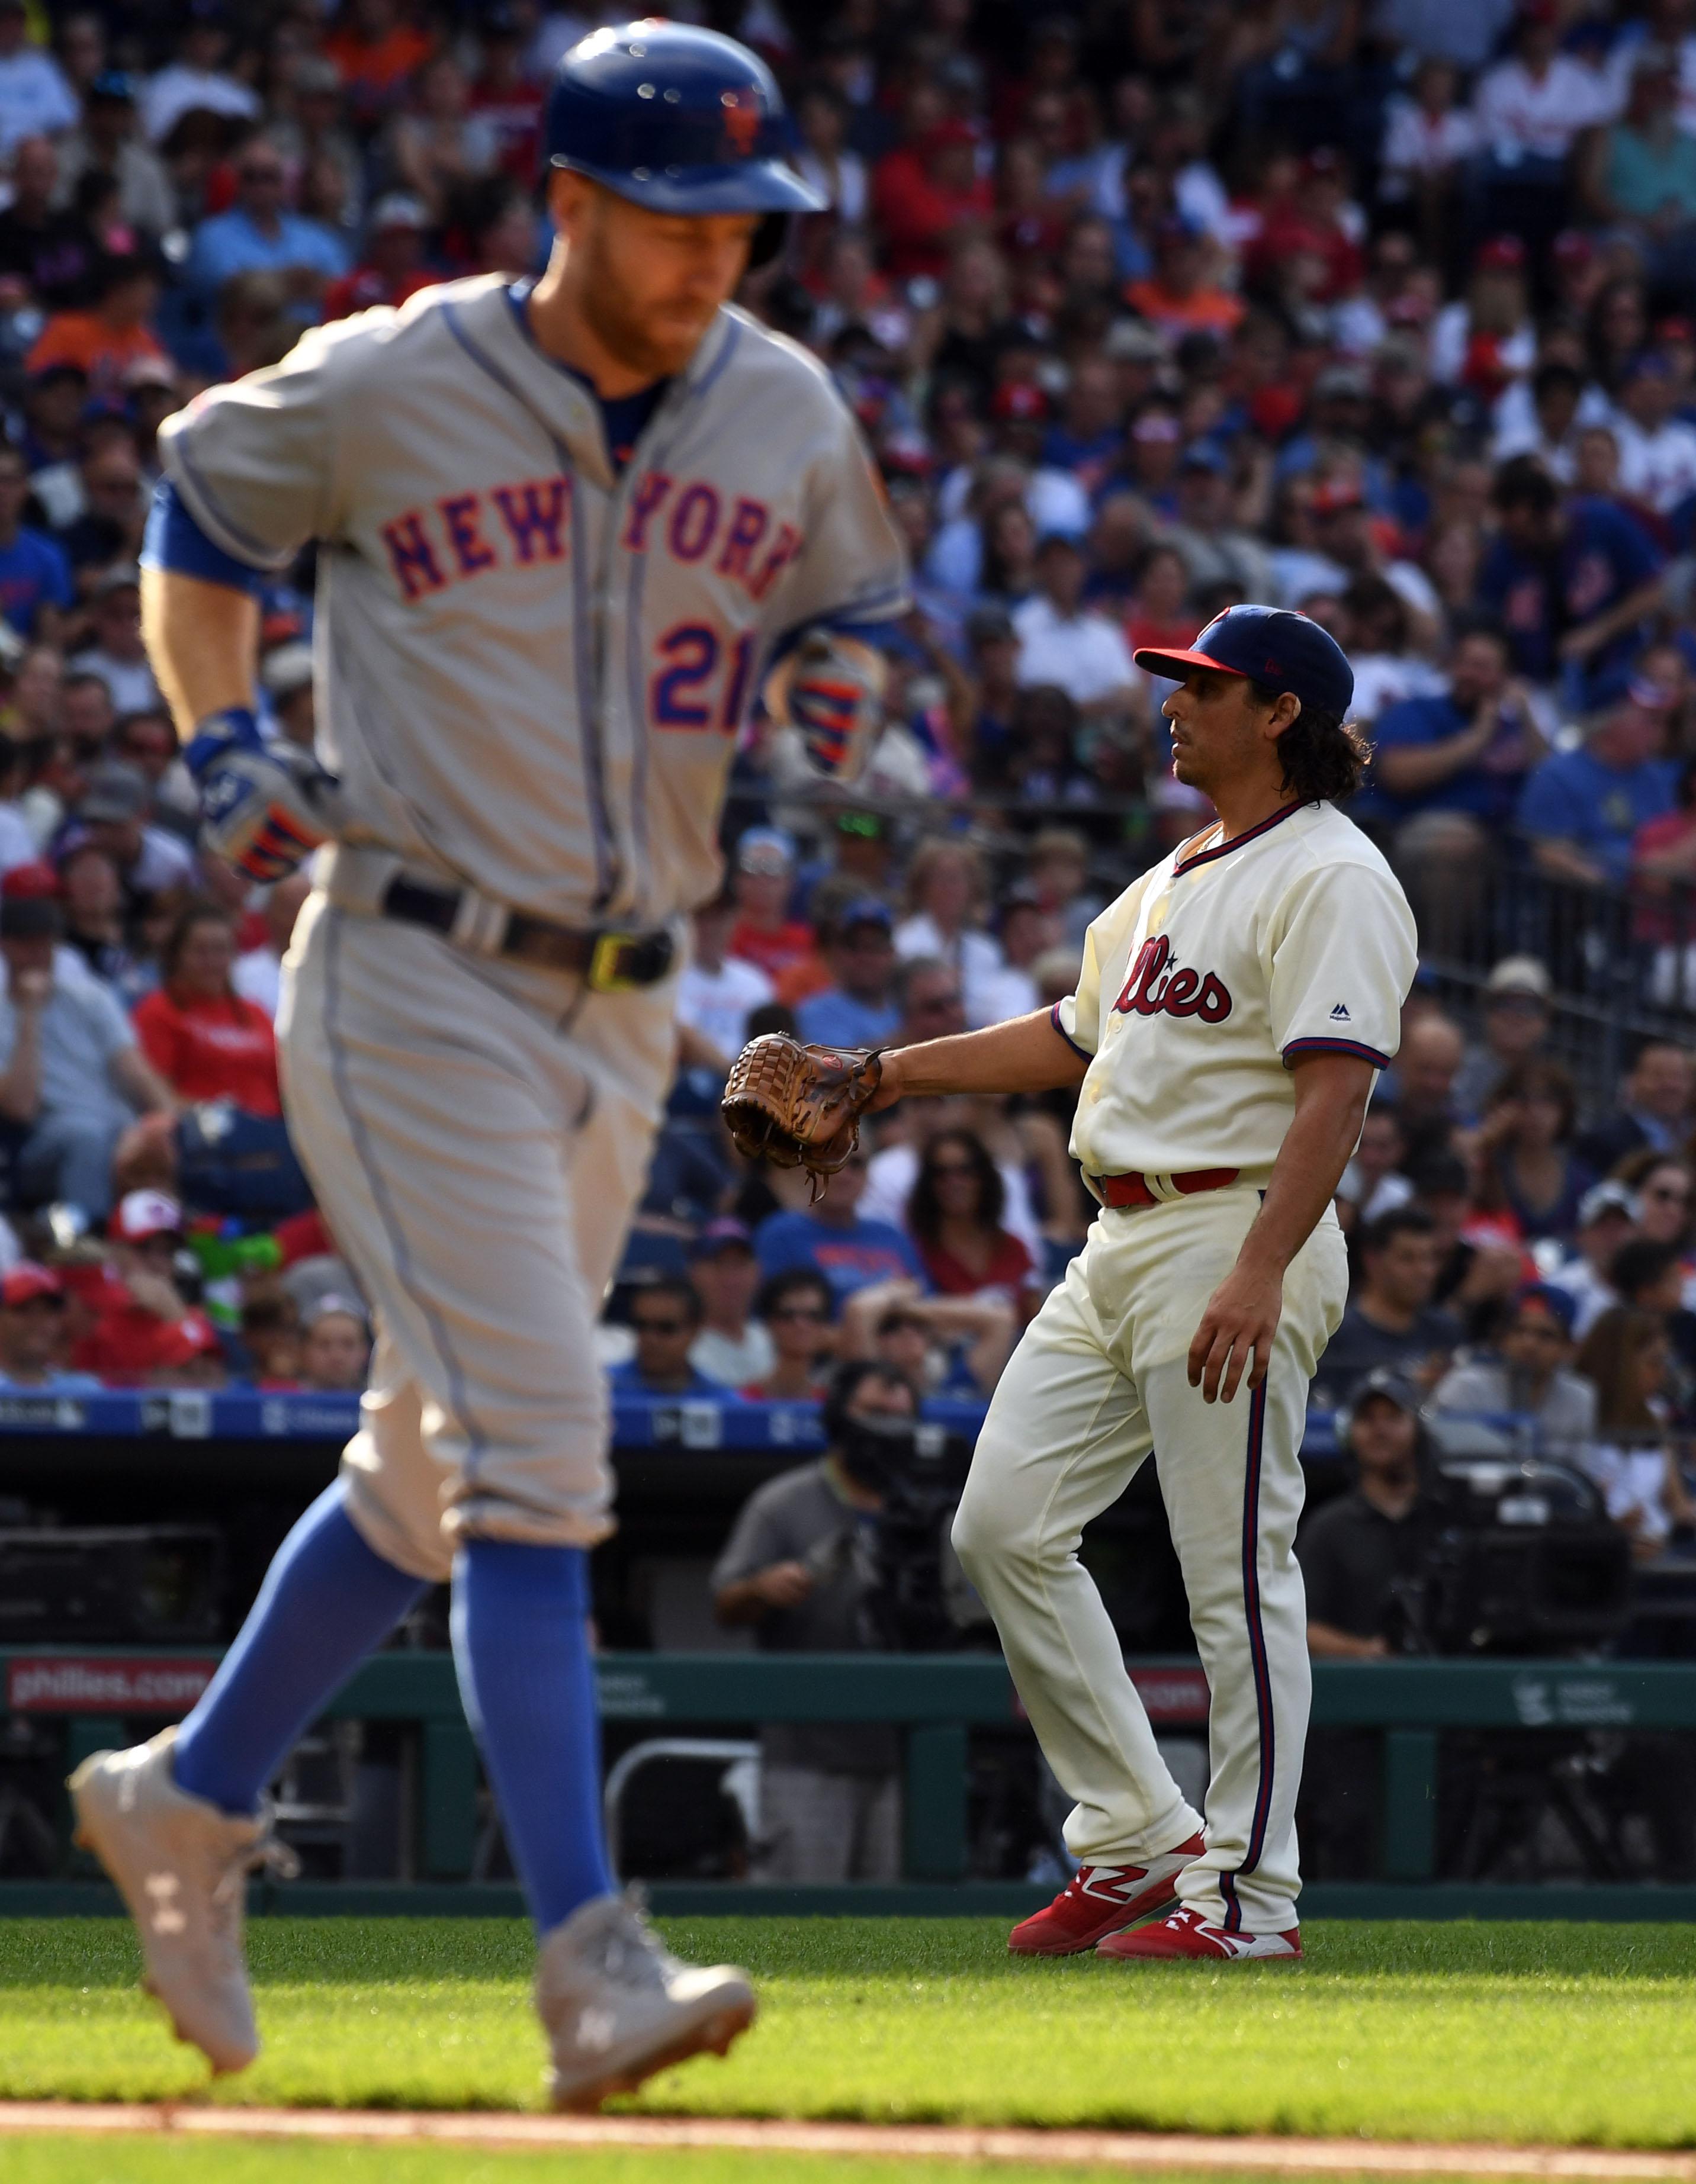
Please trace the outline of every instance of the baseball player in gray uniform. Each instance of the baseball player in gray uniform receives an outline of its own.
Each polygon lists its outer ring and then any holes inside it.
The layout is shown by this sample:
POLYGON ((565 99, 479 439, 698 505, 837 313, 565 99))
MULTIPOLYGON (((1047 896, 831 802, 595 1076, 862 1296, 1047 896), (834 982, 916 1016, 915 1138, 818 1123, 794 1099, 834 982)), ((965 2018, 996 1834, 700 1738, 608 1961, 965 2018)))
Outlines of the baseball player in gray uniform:
POLYGON ((207 839, 253 877, 276 878, 318 847, 315 886, 288 958, 279 1028, 289 1123, 328 1221, 375 1305, 380 1329, 371 1388, 338 1479, 291 1534, 215 1684, 181 1729, 85 1764, 72 1782, 79 1822, 137 1920, 151 1990, 219 2070, 242 2068, 258 2050, 236 1910, 243 1873, 273 1852, 262 1791, 298 1735, 430 1583, 453 1580, 455 1663, 541 1942, 537 1989, 560 2105, 587 2106, 705 2047, 722 2051, 754 2014, 742 1974, 679 1965, 614 1887, 600 1836, 597 1725, 587 1637, 586 1552, 611 1529, 607 1403, 592 1329, 640 1190, 673 1061, 672 1005, 686 914, 717 885, 720 796, 739 731, 763 682, 823 766, 851 770, 877 710, 879 662, 863 630, 905 610, 903 557, 853 421, 817 361, 728 304, 750 258, 770 254, 784 214, 818 203, 782 158, 782 101, 757 57, 717 34, 650 21, 594 33, 561 63, 546 117, 555 251, 536 282, 476 277, 308 334, 280 365, 212 391, 165 426, 142 597, 148 643, 201 788, 207 839), (264 738, 253 713, 258 583, 317 541, 317 757, 264 738))

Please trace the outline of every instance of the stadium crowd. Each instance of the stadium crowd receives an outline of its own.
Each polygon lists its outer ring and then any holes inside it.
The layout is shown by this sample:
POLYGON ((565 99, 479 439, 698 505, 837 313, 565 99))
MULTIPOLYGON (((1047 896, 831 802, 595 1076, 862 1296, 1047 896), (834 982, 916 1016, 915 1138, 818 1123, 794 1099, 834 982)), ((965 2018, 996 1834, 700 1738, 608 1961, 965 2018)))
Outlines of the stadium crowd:
MULTIPOLYGON (((1377 755, 1354 811, 1402 872, 1432 955, 1451 954, 1488 873, 1623 908, 1652 1029, 1616 1085, 1568 1072, 1564 957, 1503 944, 1462 1012, 1422 981, 1342 1195, 1358 1280, 1319 1390, 1327 1407, 1386 1370, 1437 1412, 1520 1413, 1592 1473, 1645 1557, 1696 1524, 1680 1433, 1696 1428, 1696 1080, 1679 1007, 1696 967, 1682 907, 1696 851, 1696 4, 1669 0, 1088 0, 1068 12, 969 0, 729 1, 685 9, 758 47, 790 93, 797 163, 831 200, 746 287, 746 306, 814 351, 856 409, 913 556, 915 605, 890 635, 887 724, 856 793, 830 793, 758 711, 735 755, 723 894, 697 914, 670 1112, 603 1335, 618 1390, 806 1400, 840 1358, 873 1360, 927 1392, 981 1398, 1088 1225, 1063 1099, 942 1103, 884 1118, 815 1206, 791 1178, 736 1164, 716 1117, 727 1061, 750 1033, 782 1026, 828 1045, 884 1045, 1005 1019, 1070 992, 1088 921, 1133 875, 1210 816, 1171 773, 1158 685, 1132 662, 1246 598, 1301 608, 1343 643, 1377 755)), ((551 63, 601 17, 526 0, 271 0, 56 8, 0 0, 0 947, 1 1391, 126 1384, 357 1388, 366 1368, 365 1313, 282 1125, 271 1018, 303 882, 254 893, 196 849, 193 800, 140 638, 137 590, 160 421, 204 387, 278 360, 305 326, 466 275, 527 276, 546 253, 535 181, 537 120, 551 63)), ((267 591, 259 682, 276 734, 313 737, 310 556, 267 591)))

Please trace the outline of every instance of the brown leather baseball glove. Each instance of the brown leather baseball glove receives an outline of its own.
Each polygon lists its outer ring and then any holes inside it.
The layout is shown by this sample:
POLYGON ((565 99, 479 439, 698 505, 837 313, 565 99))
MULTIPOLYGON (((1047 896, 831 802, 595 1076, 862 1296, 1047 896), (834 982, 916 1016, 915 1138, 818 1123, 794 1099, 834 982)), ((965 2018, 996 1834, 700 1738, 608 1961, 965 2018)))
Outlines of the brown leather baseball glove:
POLYGON ((844 1167, 857 1144, 860 1115, 878 1090, 881 1077, 880 1054, 846 1052, 801 1044, 784 1034, 769 1034, 748 1043, 732 1066, 721 1105, 726 1124, 739 1150, 748 1157, 762 1156, 775 1166, 806 1168, 817 1199, 825 1178, 844 1167))

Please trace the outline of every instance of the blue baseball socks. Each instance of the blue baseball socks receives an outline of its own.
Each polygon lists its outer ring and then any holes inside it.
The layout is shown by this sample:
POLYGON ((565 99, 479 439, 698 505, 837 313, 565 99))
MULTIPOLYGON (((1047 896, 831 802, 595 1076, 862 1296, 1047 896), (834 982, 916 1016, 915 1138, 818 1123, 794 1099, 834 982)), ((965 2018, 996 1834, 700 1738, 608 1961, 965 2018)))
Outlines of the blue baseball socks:
POLYGON ((172 1754, 177 1786, 236 1814, 252 1814, 265 1786, 306 1727, 318 1716, 360 1662, 384 1639, 427 1587, 378 1555, 361 1538, 347 1514, 338 1481, 326 1490, 299 1519, 277 1552, 254 1607, 212 1682, 183 1724, 172 1754))
POLYGON ((546 1934, 584 1903, 616 1887, 606 1863, 601 1821, 599 1719, 589 1656, 588 1556, 584 1549, 475 1538, 466 1542, 455 1570, 452 1633, 461 1696, 495 1791, 507 1842, 539 1934, 546 1934))

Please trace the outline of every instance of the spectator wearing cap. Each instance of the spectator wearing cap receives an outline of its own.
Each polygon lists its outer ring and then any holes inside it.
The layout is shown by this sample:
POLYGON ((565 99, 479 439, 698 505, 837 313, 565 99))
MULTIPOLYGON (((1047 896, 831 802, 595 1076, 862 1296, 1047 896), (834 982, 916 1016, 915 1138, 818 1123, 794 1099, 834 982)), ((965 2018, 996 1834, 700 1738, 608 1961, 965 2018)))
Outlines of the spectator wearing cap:
POLYGON ((136 1031, 148 1058, 176 1097, 186 1104, 226 1100, 246 1113, 274 1119, 282 1114, 274 1028, 265 1010, 236 993, 232 976, 237 952, 233 924, 220 909, 204 903, 189 903, 174 920, 161 954, 162 985, 138 1003, 132 1016, 136 1031))
POLYGON ((1061 688, 1089 721, 1135 712, 1143 681, 1132 663, 1124 634, 1103 615, 1084 604, 1084 554, 1078 541, 1050 532, 1036 549, 1036 591, 1011 614, 1018 642, 1018 681, 1024 688, 1046 682, 1061 688))
POLYGON ((92 299, 88 307, 62 309, 49 318, 26 356, 26 369, 34 376, 61 364, 73 366, 86 375, 91 394, 122 402, 127 370, 141 358, 169 362, 164 348, 151 328, 161 292, 157 263, 151 254, 137 251, 106 253, 91 270, 88 283, 92 299))
POLYGON ((1583 704, 1610 674, 1624 670, 1641 644, 1643 623, 1662 602, 1660 555, 1644 530, 1631 515, 1610 501, 1581 494, 1564 504, 1554 481, 1529 457, 1515 457, 1499 470, 1492 489, 1499 528, 1479 568, 1476 588, 1479 604, 1499 620, 1509 638, 1514 667, 1534 683, 1548 683, 1568 668, 1583 704))
POLYGON ((750 1231, 743 1223, 727 1217, 711 1221, 689 1249, 689 1278, 700 1302, 702 1319, 689 1352, 690 1365, 707 1379, 726 1389, 738 1389, 764 1379, 776 1365, 777 1355, 769 1330, 752 1312, 762 1278, 750 1231))
POLYGON ((900 1013, 890 993, 896 961, 890 913, 886 905, 873 897, 863 897, 847 904, 832 921, 823 952, 834 981, 830 986, 801 1000, 795 1009, 799 1034, 806 1042, 843 1049, 872 1048, 889 1043, 899 1028, 900 1013))
POLYGON ((141 631, 138 568, 134 562, 120 562, 103 570, 95 582, 88 611, 93 644, 74 655, 69 664, 71 672, 98 675, 105 683, 119 716, 159 709, 164 702, 147 654, 141 631))
POLYGON ((131 76, 120 70, 103 69, 92 78, 84 95, 81 124, 59 142, 60 191, 66 198, 74 195, 86 175, 109 177, 117 188, 117 210, 125 224, 155 241, 176 224, 178 210, 165 164, 138 134, 135 86, 131 76))
POLYGON ((1384 1367, 1429 1388, 1444 1372, 1462 1332, 1456 1318, 1432 1303, 1441 1269, 1437 1228, 1429 1214, 1411 1204, 1393 1209, 1365 1223, 1359 1231, 1356 1254, 1358 1269, 1342 1322, 1321 1359, 1318 1381, 1333 1403, 1364 1373, 1384 1367))
POLYGON ((99 1392, 101 1383, 93 1374, 68 1371, 63 1362, 66 1316, 64 1285, 57 1273, 47 1267, 25 1260, 10 1267, 0 1279, 0 1392, 62 1396, 99 1392))
POLYGON ((1420 1421, 1419 1391, 1403 1375, 1381 1367, 1350 1384, 1340 1440, 1354 1472, 1352 1487, 1312 1513, 1299 1530, 1296 1549, 1306 1589, 1309 1652, 1319 1659, 1383 1659, 1419 1641, 1419 1632, 1408 1630, 1403 1607, 1409 1586, 1422 1574, 1443 1519, 1440 1502, 1433 1492, 1435 1465, 1420 1421))
POLYGON ((440 276, 424 263, 424 241, 430 217, 424 203, 416 196, 395 191, 379 198, 371 211, 365 258, 351 271, 332 281, 325 292, 322 316, 328 322, 377 306, 399 307, 414 294, 438 282, 440 276))
POLYGON ((746 1041, 748 1016, 775 998, 772 981, 756 963, 728 952, 738 914, 736 895, 728 889, 694 913, 692 957, 678 981, 678 1015, 683 1062, 722 1075, 746 1041))
POLYGON ((1454 1081, 1453 1098, 1462 1120, 1470 1123, 1481 1117, 1503 1077, 1518 1065, 1541 1055, 1551 1026, 1552 983, 1546 967, 1535 956, 1522 955, 1504 957, 1493 967, 1485 983, 1482 1009, 1482 1039, 1470 1045, 1454 1081))
POLYGON ((938 279, 947 269, 950 245, 957 235, 988 226, 994 211, 993 194, 988 178, 977 171, 977 136, 968 123, 954 118, 934 118, 934 106, 916 97, 908 103, 908 140, 879 159, 872 177, 872 203, 886 265, 892 276, 904 281, 918 275, 938 279))
POLYGON ((357 1302, 332 1291, 316 1298, 302 1314, 298 1385, 308 1392, 361 1392, 367 1383, 371 1351, 370 1330, 365 1313, 357 1302))
POLYGON ((1464 296, 1445 305, 1437 315, 1431 327, 1430 357, 1432 376, 1442 387, 1465 390, 1481 401, 1493 404, 1531 371, 1537 358, 1537 327, 1530 311, 1526 246, 1516 234, 1494 235, 1479 245, 1464 296))
POLYGON ((183 16, 177 59, 151 75, 144 88, 142 109, 145 133, 151 144, 162 146, 189 114, 215 115, 230 124, 252 120, 261 109, 254 90, 223 69, 230 45, 230 20, 222 0, 192 0, 183 16))
POLYGON ((1628 690, 1593 721, 1582 746, 1548 755, 1531 772, 1520 797, 1518 828, 1529 839, 1537 868, 1550 878, 1585 885, 1624 887, 1630 876, 1633 839, 1644 824, 1674 810, 1676 765, 1664 755, 1667 710, 1665 693, 1635 681, 1628 690))
POLYGON ((1627 1156, 1644 1149, 1668 1155, 1681 1150, 1692 1130, 1693 1102, 1696 1102, 1696 1068, 1688 1050, 1674 1039, 1650 1038, 1639 1044, 1629 1070, 1619 1085, 1616 1104, 1580 1136, 1580 1154, 1598 1173, 1610 1173, 1627 1156))
POLYGON ((21 0, 0 0, 0 159, 7 158, 21 141, 35 135, 56 136, 75 123, 78 110, 75 98, 55 58, 30 40, 27 9, 21 0))
POLYGON ((1181 213, 1171 213, 1158 221, 1153 235, 1153 268, 1147 276, 1128 283, 1124 298, 1130 309, 1175 343, 1191 333, 1209 333, 1222 341, 1231 334, 1243 318, 1246 308, 1241 298, 1217 284, 1209 274, 1210 245, 1199 226, 1181 213))
POLYGON ((92 767, 73 816, 77 833, 60 844, 61 855, 78 839, 87 838, 112 858, 124 889, 128 918, 142 914, 161 893, 189 883, 194 870, 192 853, 179 838, 148 823, 145 816, 151 802, 147 779, 137 769, 113 761, 92 767))
POLYGON ((299 640, 276 644, 262 657, 259 668, 259 685, 271 715, 286 740, 310 751, 315 744, 316 726, 313 664, 310 645, 299 640))
POLYGON ((815 952, 812 927, 790 913, 797 868, 794 843, 789 834, 773 827, 747 828, 737 842, 732 886, 738 913, 729 943, 729 955, 756 965, 775 985, 784 972, 815 952))
POLYGON ((610 1371, 610 1384, 616 1394, 677 1397, 722 1396, 722 1385, 706 1377, 691 1362, 691 1350, 701 1326, 701 1303, 695 1289, 685 1279, 662 1277, 637 1290, 629 1314, 635 1340, 634 1355, 610 1371))
POLYGON ((43 311, 56 311, 79 303, 98 247, 86 221, 59 202, 60 159, 57 148, 44 136, 31 136, 17 143, 11 158, 11 202, 0 214, 0 281, 15 303, 33 304, 43 311))
POLYGON ((1611 1267, 1621 1249, 1634 1236, 1639 1208, 1637 1195, 1628 1184, 1614 1178, 1593 1185, 1580 1203, 1572 1252, 1549 1276, 1549 1284, 1572 1300, 1571 1333, 1581 1340, 1602 1312, 1619 1301, 1611 1282, 1611 1267))
POLYGON ((47 533, 25 525, 20 520, 31 488, 23 454, 14 447, 0 444, 0 617, 22 638, 57 643, 65 616, 75 604, 70 565, 61 545, 47 533))
POLYGON ((77 1343, 73 1362, 114 1386, 215 1384, 221 1377, 221 1349, 206 1314, 187 1303, 177 1285, 176 1261, 184 1244, 181 1209, 175 1199, 159 1190, 136 1190, 122 1198, 109 1225, 108 1259, 118 1283, 102 1292, 102 1309, 91 1330, 77 1343))
POLYGON ((288 174, 281 151, 263 135, 249 138, 237 157, 237 201, 229 210, 204 219, 195 229, 183 276, 187 287, 206 304, 213 304, 229 281, 241 274, 265 272, 280 275, 288 288, 291 316, 300 323, 317 320, 326 286, 347 270, 348 252, 343 239, 329 226, 287 209, 288 174))
POLYGON ((0 998, 0 1117, 25 1134, 14 1166, 16 1190, 27 1205, 61 1201, 77 1206, 90 1223, 103 1219, 111 1201, 113 1159, 119 1138, 137 1114, 170 1112, 170 1091, 142 1054, 120 1002, 67 952, 55 955, 63 925, 53 873, 40 866, 13 872, 0 885, 0 954, 6 969, 6 991, 0 998))
POLYGON ((1575 1302, 1569 1292, 1546 1283, 1522 1284, 1504 1316, 1490 1346, 1468 1353, 1439 1380, 1431 1399, 1436 1411, 1487 1418, 1521 1417, 1535 1422, 1537 1454, 1556 1462, 1579 1462, 1594 1439, 1597 1418, 1596 1389, 1572 1369, 1575 1302))

